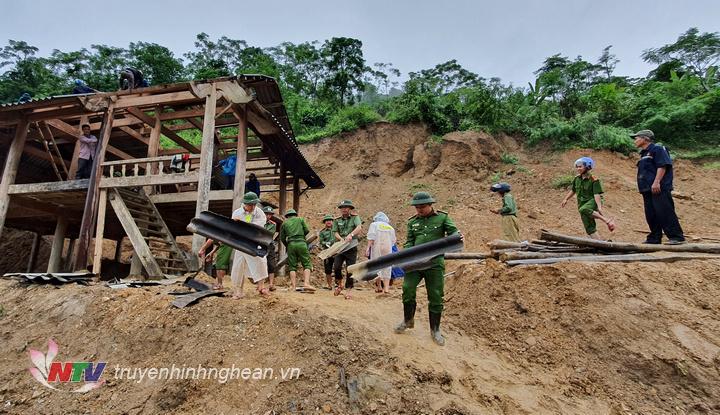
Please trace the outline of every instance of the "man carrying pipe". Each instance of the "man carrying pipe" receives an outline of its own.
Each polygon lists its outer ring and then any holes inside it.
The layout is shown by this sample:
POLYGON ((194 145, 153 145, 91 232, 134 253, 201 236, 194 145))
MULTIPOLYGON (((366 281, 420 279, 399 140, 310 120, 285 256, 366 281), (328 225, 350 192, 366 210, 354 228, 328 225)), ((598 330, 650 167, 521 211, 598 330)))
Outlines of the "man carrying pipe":
MULTIPOLYGON (((443 255, 438 255, 428 263, 429 268, 407 272, 404 279, 402 297, 404 313, 404 319, 394 330, 398 334, 414 327, 414 316, 416 308, 416 289, 421 280, 425 279, 429 305, 429 319, 431 335, 436 344, 443 346, 445 342, 444 338, 440 332, 440 323, 444 300, 444 283, 445 263, 443 255)), ((408 248, 459 233, 455 225, 446 212, 434 210, 432 205, 436 200, 427 192, 416 192, 410 202, 417 214, 409 218, 407 225, 407 238, 404 248, 408 248)))

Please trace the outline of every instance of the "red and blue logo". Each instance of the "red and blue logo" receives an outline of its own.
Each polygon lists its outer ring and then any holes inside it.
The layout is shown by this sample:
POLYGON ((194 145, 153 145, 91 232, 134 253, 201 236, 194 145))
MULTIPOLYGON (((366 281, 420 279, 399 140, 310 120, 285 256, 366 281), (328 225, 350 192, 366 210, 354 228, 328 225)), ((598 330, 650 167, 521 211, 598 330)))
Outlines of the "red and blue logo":
POLYGON ((29 369, 34 379, 46 387, 55 390, 66 390, 58 388, 62 384, 71 384, 75 385, 81 383, 82 385, 69 391, 76 393, 83 393, 88 392, 101 386, 105 381, 101 379, 102 374, 107 366, 107 362, 55 362, 54 360, 58 353, 58 344, 53 340, 49 338, 47 354, 31 349, 29 352, 31 362, 36 366, 29 369))

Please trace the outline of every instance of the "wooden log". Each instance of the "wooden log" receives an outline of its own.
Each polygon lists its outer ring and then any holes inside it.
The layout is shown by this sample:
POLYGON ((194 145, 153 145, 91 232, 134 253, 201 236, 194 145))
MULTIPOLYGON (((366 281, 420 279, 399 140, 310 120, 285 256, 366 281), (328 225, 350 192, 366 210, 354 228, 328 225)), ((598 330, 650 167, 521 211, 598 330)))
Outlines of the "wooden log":
POLYGON ((86 269, 89 244, 89 240, 96 217, 99 201, 99 188, 102 175, 102 164, 105 158, 105 154, 113 126, 114 116, 114 102, 111 101, 104 115, 102 133, 97 146, 89 183, 77 245, 77 250, 73 267, 76 270, 86 269))
POLYGON ((505 262, 510 266, 523 265, 536 265, 553 264, 561 262, 619 262, 623 263, 632 262, 672 262, 682 260, 697 260, 720 259, 720 255, 687 253, 681 251, 676 253, 652 253, 630 254, 608 255, 591 255, 551 258, 531 259, 513 260, 505 262))
POLYGON ((16 127, 15 136, 11 144, 7 154, 0 184, 0 236, 2 232, 10 203, 10 197, 9 195, 10 185, 14 184, 23 150, 27 138, 29 122, 25 117, 21 118, 16 127))
POLYGON ((297 177, 293 177, 293 184, 292 189, 293 201, 292 199, 293 205, 293 209, 295 209, 298 213, 300 210, 300 185, 299 178, 297 177))
POLYGON ((233 211, 240 208, 242 204, 242 199, 245 192, 245 178, 247 166, 248 129, 247 120, 247 107, 243 105, 233 110, 238 120, 238 129, 237 142, 235 180, 233 190, 233 198, 232 207, 233 211))
POLYGON ((64 245, 65 235, 67 227, 67 218, 64 216, 58 216, 57 222, 53 238, 47 270, 48 273, 59 272, 61 271, 62 254, 64 245))
POLYGON ((526 249, 530 244, 526 242, 514 242, 496 239, 488 243, 492 250, 499 249, 526 249))
POLYGON ((28 259, 28 263, 26 268, 26 272, 31 273, 35 267, 35 264, 37 259, 41 237, 39 233, 34 233, 31 248, 30 254, 28 259))
POLYGON ((94 241, 95 245, 94 248, 93 265, 92 270, 93 274, 100 275, 101 271, 102 258, 105 223, 105 219, 107 207, 107 190, 101 189, 100 191, 97 224, 94 241))
POLYGON ((445 253, 445 260, 458 260, 479 259, 485 259, 494 257, 491 253, 468 252, 459 252, 455 253, 445 253))
MULTIPOLYGON (((198 171, 198 196, 195 217, 200 216, 200 213, 208 210, 209 204, 209 195, 212 177, 212 167, 213 163, 215 127, 215 114, 217 98, 217 90, 214 84, 210 84, 207 95, 205 99, 204 125, 201 146, 201 154, 200 165, 198 171)), ((192 267, 197 267, 199 263, 199 259, 195 253, 199 251, 205 240, 202 235, 195 234, 192 238, 192 249, 194 262, 192 267)))
POLYGON ((677 252, 690 252, 713 253, 720 254, 720 244, 698 244, 692 243, 677 245, 642 244, 622 242, 610 242, 597 240, 586 238, 569 236, 544 230, 541 230, 541 239, 554 241, 574 244, 579 246, 595 248, 607 251, 622 252, 656 252, 660 251, 677 252))

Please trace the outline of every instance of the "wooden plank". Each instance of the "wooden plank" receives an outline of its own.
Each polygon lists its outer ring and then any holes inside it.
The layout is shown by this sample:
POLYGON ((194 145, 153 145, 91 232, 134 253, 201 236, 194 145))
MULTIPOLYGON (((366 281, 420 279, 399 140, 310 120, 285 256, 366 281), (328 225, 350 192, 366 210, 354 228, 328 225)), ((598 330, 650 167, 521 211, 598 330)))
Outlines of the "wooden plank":
POLYGON ((95 221, 99 202, 99 187, 102 176, 102 164, 105 158, 105 154, 108 144, 113 125, 114 117, 114 102, 110 102, 104 116, 102 133, 97 146, 88 187, 88 193, 85 202, 85 206, 81 223, 74 264, 74 269, 86 269, 90 235, 95 221))
MULTIPOLYGON (((161 133, 184 148, 192 153, 200 153, 200 150, 166 127, 162 125, 161 129, 161 133)), ((130 107, 126 110, 136 117, 144 122, 149 125, 155 125, 155 120, 144 112, 137 108, 130 107)))
POLYGON ((242 199, 245 192, 245 180, 247 164, 247 122, 246 105, 242 105, 232 110, 238 119, 238 131, 236 153, 237 158, 235 176, 236 180, 234 181, 232 211, 234 211, 242 206, 242 199))
MULTIPOLYGON (((205 108, 192 108, 194 109, 176 111, 170 112, 165 112, 160 115, 161 120, 165 121, 169 120, 184 119, 199 117, 204 116, 205 112, 205 108)), ((216 112, 222 109, 221 107, 217 107, 216 112)))
POLYGON ((74 180, 61 182, 49 182, 26 184, 11 185, 8 194, 30 194, 37 193, 56 192, 71 191, 87 189, 89 184, 90 179, 82 179, 78 180, 74 180))
MULTIPOLYGON (((198 199, 196 205, 196 218, 203 211, 208 210, 209 204, 209 195, 212 177, 212 166, 213 162, 215 130, 215 114, 217 98, 217 92, 215 84, 210 84, 209 93, 205 102, 204 124, 201 148, 201 155, 198 180, 198 199)), ((192 240, 192 253, 198 252, 205 239, 202 235, 194 234, 192 240)))
POLYGON ((622 263, 635 262, 671 262, 683 260, 705 260, 720 259, 720 255, 682 252, 668 253, 652 252, 654 253, 627 254, 607 255, 591 255, 564 257, 529 259, 510 260, 506 262, 509 266, 524 265, 536 265, 553 264, 561 262, 618 262, 622 263))
POLYGON ((162 185, 177 184, 194 183, 198 181, 199 175, 197 171, 191 171, 193 172, 161 175, 155 176, 140 176, 118 177, 103 177, 100 182, 100 188, 123 187, 136 187, 154 185, 162 185))
POLYGON ((163 275, 162 271, 152 255, 149 247, 123 202, 117 190, 112 190, 109 196, 111 204, 116 215, 132 244, 134 251, 138 258, 145 268, 150 277, 157 277, 163 275))
POLYGON ((21 157, 27 138, 29 123, 27 119, 23 117, 18 123, 15 132, 15 136, 11 144, 7 154, 3 171, 0 183, 0 234, 1 236, 10 203, 9 191, 16 178, 21 157))
POLYGON ((141 96, 119 96, 116 103, 116 108, 120 109, 134 107, 148 106, 162 104, 178 104, 183 102, 196 101, 199 99, 190 91, 177 91, 179 92, 174 92, 162 94, 141 96))
MULTIPOLYGON (((140 124, 144 124, 144 122, 136 117, 135 116, 126 114, 124 118, 118 118, 114 121, 113 125, 116 127, 123 127, 134 126, 140 124)), ((96 122, 94 123, 89 123, 92 131, 98 131, 102 126, 102 122, 96 122)))
POLYGON ((94 243, 94 248, 93 266, 92 270, 93 274, 100 276, 101 270, 103 247, 105 221, 107 206, 107 190, 101 188, 99 198, 98 215, 94 243))

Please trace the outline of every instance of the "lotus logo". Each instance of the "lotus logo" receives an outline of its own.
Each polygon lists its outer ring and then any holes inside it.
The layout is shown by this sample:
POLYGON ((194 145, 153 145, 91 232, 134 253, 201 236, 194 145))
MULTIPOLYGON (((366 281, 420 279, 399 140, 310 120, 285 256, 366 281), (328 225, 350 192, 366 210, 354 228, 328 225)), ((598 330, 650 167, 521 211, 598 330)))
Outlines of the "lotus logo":
POLYGON ((58 353, 58 345, 54 340, 48 339, 48 350, 46 355, 36 350, 30 349, 29 353, 31 362, 36 366, 29 369, 29 370, 34 379, 46 387, 55 390, 60 390, 52 384, 67 383, 83 383, 83 385, 69 392, 76 393, 85 393, 101 386, 105 382, 100 378, 107 364, 106 362, 53 362, 58 353))

